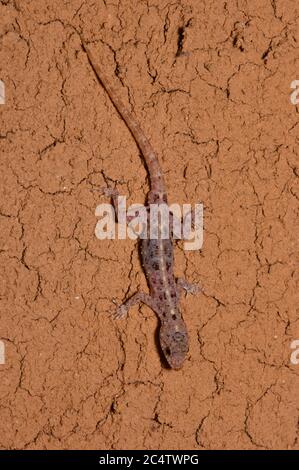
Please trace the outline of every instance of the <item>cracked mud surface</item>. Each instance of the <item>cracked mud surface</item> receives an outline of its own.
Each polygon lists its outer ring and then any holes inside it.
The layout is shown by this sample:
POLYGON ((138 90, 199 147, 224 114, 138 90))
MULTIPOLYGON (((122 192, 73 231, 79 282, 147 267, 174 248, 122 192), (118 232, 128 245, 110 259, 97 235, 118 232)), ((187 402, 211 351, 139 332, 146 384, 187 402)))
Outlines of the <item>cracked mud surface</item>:
POLYGON ((135 2, 4 0, 0 2, 0 77, 6 85, 6 105, 0 106, 1 120, 0 253, 1 259, 0 338, 5 344, 6 362, 0 366, 0 448, 5 449, 127 449, 299 449, 299 365, 290 365, 290 343, 299 337, 296 263, 298 224, 298 107, 290 103, 290 82, 299 78, 298 35, 299 9, 295 2, 282 0, 228 1, 135 2), (146 172, 133 139, 94 76, 79 42, 81 34, 90 45, 126 104, 132 109, 159 155, 168 188, 170 202, 188 203, 204 202, 204 242, 202 251, 184 252, 180 243, 176 248, 176 274, 203 286, 202 295, 182 297, 181 306, 190 334, 190 356, 180 372, 161 368, 161 358, 154 339, 158 320, 147 307, 133 308, 127 320, 114 322, 108 312, 126 296, 146 287, 134 241, 98 241, 94 235, 96 206, 103 201, 94 189, 112 181, 130 203, 143 202, 149 187, 146 172))

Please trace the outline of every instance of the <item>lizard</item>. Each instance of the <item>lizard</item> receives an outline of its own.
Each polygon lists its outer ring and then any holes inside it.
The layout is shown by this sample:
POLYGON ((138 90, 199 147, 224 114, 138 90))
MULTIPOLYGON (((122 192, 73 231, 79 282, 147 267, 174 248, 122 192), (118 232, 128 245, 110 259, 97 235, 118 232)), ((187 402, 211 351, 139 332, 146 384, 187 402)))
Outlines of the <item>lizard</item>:
MULTIPOLYGON (((119 318, 124 317, 132 306, 142 303, 146 305, 155 312, 160 321, 159 338, 162 351, 170 368, 177 370, 181 368, 188 354, 189 348, 189 337, 186 325, 179 307, 180 292, 182 288, 193 293, 197 291, 196 286, 181 279, 176 280, 174 274, 174 255, 172 234, 170 229, 168 238, 163 239, 160 233, 156 239, 145 238, 141 240, 141 256, 143 268, 149 287, 150 293, 138 292, 118 307, 115 316, 119 318)), ((88 45, 82 39, 82 45, 98 81, 107 93, 111 101, 128 128, 141 152, 147 168, 150 184, 150 190, 147 197, 147 209, 152 204, 167 204, 167 196, 166 187, 158 157, 152 146, 135 118, 120 99, 104 71, 100 69, 88 45)), ((112 197, 116 209, 118 191, 111 188, 106 188, 105 194, 112 197)))

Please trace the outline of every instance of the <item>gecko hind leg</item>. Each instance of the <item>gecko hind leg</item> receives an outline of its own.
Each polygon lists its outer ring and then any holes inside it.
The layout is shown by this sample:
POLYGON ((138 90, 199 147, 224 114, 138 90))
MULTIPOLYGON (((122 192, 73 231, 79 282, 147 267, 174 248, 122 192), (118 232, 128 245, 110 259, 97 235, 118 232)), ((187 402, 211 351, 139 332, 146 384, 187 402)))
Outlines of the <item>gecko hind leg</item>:
MULTIPOLYGON (((112 203, 114 208, 117 222, 119 219, 118 196, 119 198, 120 194, 117 189, 109 187, 104 187, 99 189, 101 195, 103 195, 112 199, 112 203)), ((126 222, 129 223, 134 219, 134 215, 128 215, 127 213, 126 218, 126 222)))
POLYGON ((158 310, 157 309, 155 303, 153 299, 150 295, 143 292, 138 292, 135 294, 121 305, 119 306, 114 314, 114 318, 117 319, 123 318, 127 316, 128 312, 131 307, 140 303, 142 303, 146 305, 154 311, 158 310))

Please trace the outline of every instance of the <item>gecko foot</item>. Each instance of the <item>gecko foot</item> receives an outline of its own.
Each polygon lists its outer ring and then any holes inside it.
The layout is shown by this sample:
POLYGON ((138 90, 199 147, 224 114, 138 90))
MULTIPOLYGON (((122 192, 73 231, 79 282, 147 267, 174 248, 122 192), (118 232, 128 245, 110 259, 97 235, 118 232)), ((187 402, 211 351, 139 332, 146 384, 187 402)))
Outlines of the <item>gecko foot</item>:
POLYGON ((101 194, 99 195, 103 195, 107 197, 117 197, 119 194, 117 190, 113 188, 107 187, 103 187, 99 188, 92 188, 92 191, 96 191, 97 192, 101 194))
POLYGON ((177 281, 177 286, 181 291, 184 290, 188 293, 192 294, 193 295, 198 294, 202 290, 198 284, 190 283, 184 279, 182 278, 178 278, 177 281))
POLYGON ((128 308, 125 304, 121 304, 113 314, 114 319, 118 320, 119 319, 125 318, 127 316, 129 308, 128 310, 128 308))
POLYGON ((104 187, 100 190, 102 194, 108 197, 110 197, 115 198, 119 196, 119 192, 114 188, 108 187, 104 187))

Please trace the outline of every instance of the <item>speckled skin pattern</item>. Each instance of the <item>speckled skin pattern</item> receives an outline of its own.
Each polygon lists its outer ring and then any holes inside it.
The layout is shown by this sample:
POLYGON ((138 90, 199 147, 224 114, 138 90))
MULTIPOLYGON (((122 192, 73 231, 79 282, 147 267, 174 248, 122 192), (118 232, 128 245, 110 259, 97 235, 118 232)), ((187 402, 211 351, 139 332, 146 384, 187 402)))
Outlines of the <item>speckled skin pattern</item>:
MULTIPOLYGON (((187 329, 179 309, 179 286, 175 279, 173 269, 174 264, 173 247, 171 232, 169 239, 162 239, 159 226, 157 239, 142 239, 141 246, 143 268, 146 275, 150 290, 150 295, 139 291, 117 309, 116 317, 121 317, 128 313, 130 307, 141 302, 149 306, 157 315, 160 321, 160 331, 159 335, 161 347, 169 366, 174 369, 180 369, 188 353, 189 343, 187 329)), ((148 195, 148 204, 156 204, 167 203, 166 191, 161 169, 157 156, 134 117, 128 111, 118 97, 105 74, 99 69, 88 46, 82 42, 90 63, 99 81, 106 91, 117 110, 131 132, 144 157, 150 178, 151 190, 148 195)), ((117 192, 109 189, 106 194, 116 198, 117 192)))
POLYGON ((166 358, 170 366, 175 369, 180 368, 185 358, 188 351, 188 334, 179 309, 179 291, 175 281, 173 269, 174 263, 172 240, 167 238, 163 240, 158 238, 157 240, 142 240, 141 245, 141 251, 144 270, 149 284, 152 301, 152 308, 160 319, 161 325, 159 334, 161 347, 166 358))

